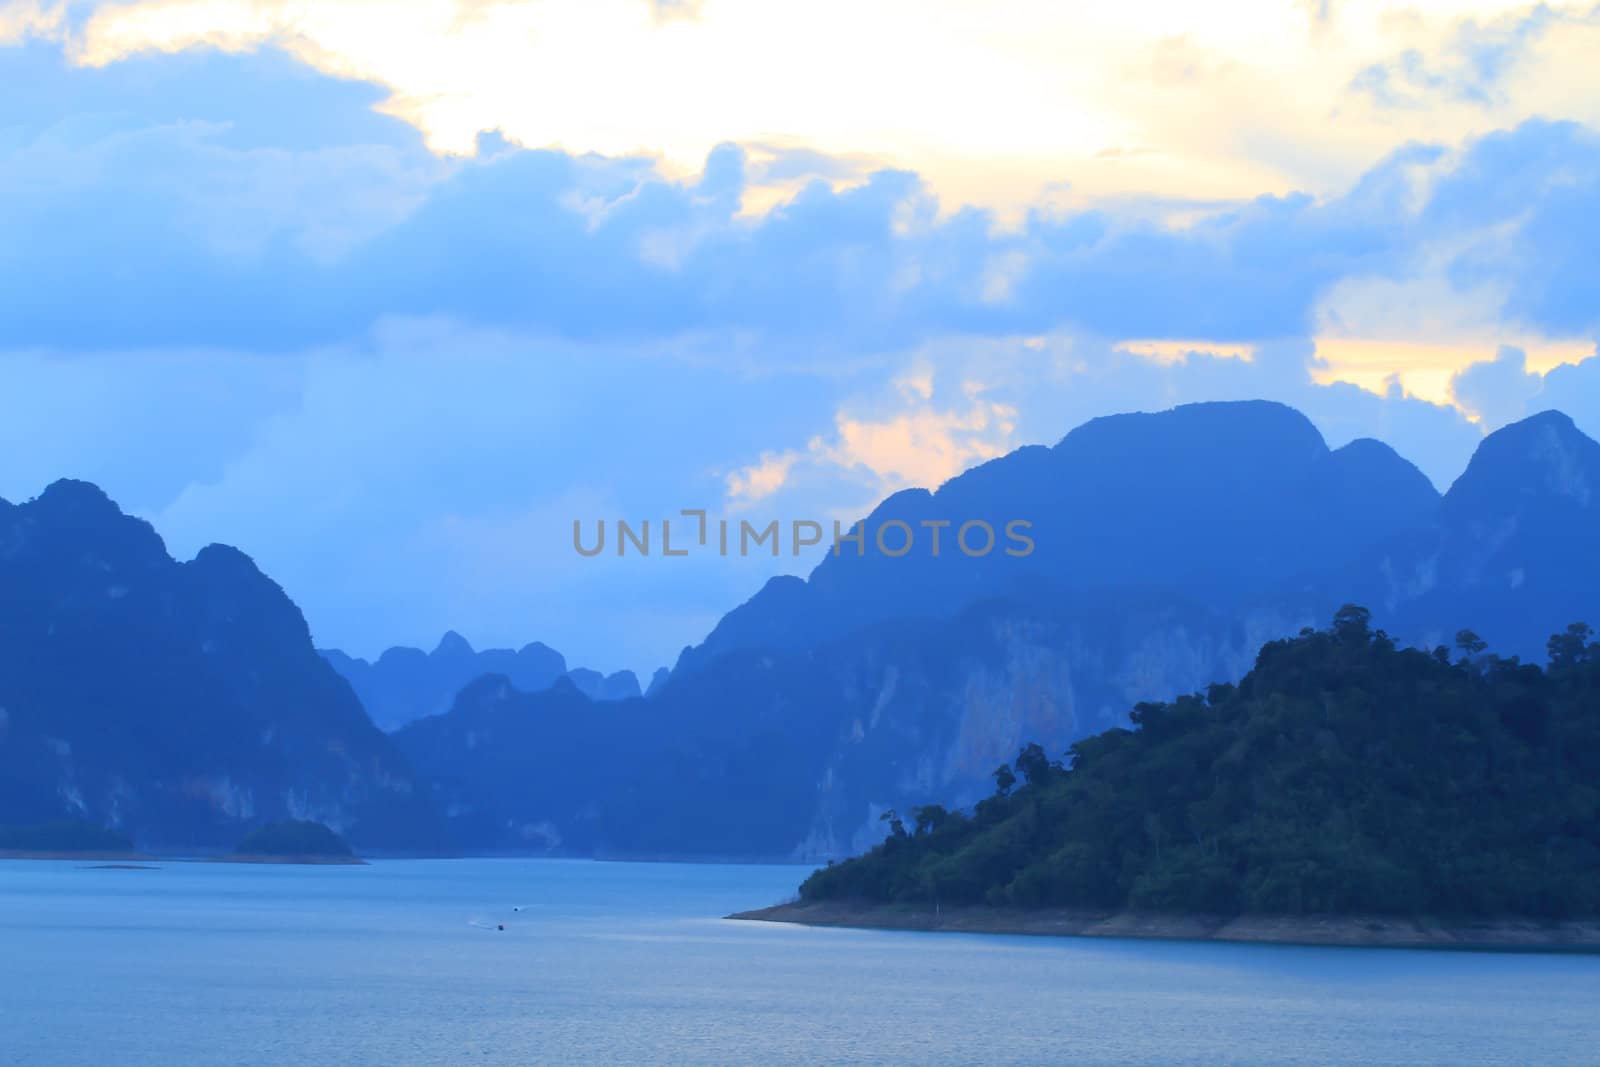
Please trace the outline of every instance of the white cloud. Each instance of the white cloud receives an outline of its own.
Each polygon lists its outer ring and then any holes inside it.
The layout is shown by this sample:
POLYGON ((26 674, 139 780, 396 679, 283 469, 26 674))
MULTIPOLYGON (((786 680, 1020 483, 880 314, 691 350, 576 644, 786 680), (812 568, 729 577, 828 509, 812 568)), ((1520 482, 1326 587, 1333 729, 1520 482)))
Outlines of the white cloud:
POLYGON ((1143 0, 1113 5, 1032 0, 886 0, 873 4, 820 0, 801 9, 780 0, 706 0, 693 6, 634 0, 543 0, 537 3, 440 0, 399 5, 353 0, 137 0, 97 7, 74 37, 81 61, 101 65, 147 49, 282 47, 328 72, 375 81, 393 90, 385 109, 418 125, 440 151, 470 152, 479 130, 498 129, 524 144, 612 154, 658 154, 680 173, 692 171, 717 142, 789 143, 911 167, 928 176, 949 201, 1021 207, 1061 180, 1088 197, 1135 192, 1208 197, 1242 197, 1299 187, 1326 194, 1354 178, 1372 157, 1412 138, 1455 141, 1538 114, 1600 121, 1600 102, 1586 89, 1596 22, 1582 4, 1357 0, 1339 4, 1328 18, 1273 0, 1196 5, 1175 0, 1143 0), (1385 83, 1428 106, 1404 108, 1360 85, 1399 64, 1385 83), (1436 87, 1493 82, 1483 99, 1436 87))
POLYGON ((66 6, 64 2, 49 3, 42 0, 9 0, 0 4, 0 46, 14 45, 30 37, 57 39, 64 33, 66 6))
POLYGON ((795 452, 781 453, 762 453, 759 462, 730 473, 725 478, 728 501, 735 507, 746 506, 760 501, 772 495, 782 488, 799 457, 795 452))

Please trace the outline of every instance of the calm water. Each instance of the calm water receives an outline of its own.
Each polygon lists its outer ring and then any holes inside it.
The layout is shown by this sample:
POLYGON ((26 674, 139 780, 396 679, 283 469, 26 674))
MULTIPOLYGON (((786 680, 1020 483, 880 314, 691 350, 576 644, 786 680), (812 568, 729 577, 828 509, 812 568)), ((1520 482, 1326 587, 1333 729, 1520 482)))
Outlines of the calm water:
POLYGON ((31 1064, 283 1063, 496 1064, 608 1062, 753 1063, 1252 1063, 1517 1064, 1600 1063, 1600 958, 1101 941, 825 930, 720 921, 718 915, 787 898, 804 871, 792 868, 479 860, 384 862, 360 869, 171 864, 154 871, 95 870, 77 863, 0 862, 0 1062, 31 1064))

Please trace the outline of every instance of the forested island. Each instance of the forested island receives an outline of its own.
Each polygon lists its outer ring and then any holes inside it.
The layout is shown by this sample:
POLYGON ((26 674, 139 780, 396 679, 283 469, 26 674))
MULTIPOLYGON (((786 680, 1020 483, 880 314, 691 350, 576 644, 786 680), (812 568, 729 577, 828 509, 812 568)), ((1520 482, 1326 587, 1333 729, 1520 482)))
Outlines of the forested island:
POLYGON ((995 771, 996 791, 969 813, 920 806, 906 817, 887 811, 888 839, 864 855, 817 871, 801 885, 799 902, 745 916, 827 924, 1380 943, 1600 944, 1600 649, 1587 625, 1575 624, 1550 640, 1548 668, 1493 655, 1471 631, 1458 633, 1454 650, 1398 648, 1361 607, 1346 606, 1326 629, 1267 644, 1243 680, 1167 703, 1140 703, 1129 716, 1134 724, 1079 741, 1059 763, 1035 744, 995 771))
POLYGON ((225 859, 230 862, 305 864, 363 864, 345 840, 324 824, 314 821, 286 820, 266 824, 247 835, 225 859))

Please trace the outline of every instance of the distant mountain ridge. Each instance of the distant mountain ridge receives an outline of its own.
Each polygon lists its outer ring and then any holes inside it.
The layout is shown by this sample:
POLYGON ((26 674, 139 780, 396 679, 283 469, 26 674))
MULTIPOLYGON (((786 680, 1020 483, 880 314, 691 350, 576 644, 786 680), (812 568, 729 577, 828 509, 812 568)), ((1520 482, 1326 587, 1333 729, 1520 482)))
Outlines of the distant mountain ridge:
POLYGON ((1501 652, 1540 657, 1546 637, 1574 621, 1600 618, 1600 447, 1558 413, 1544 413, 1487 436, 1464 475, 1443 496, 1386 445, 1362 440, 1332 451, 1303 416, 1282 406, 1250 401, 1094 420, 1050 448, 1027 448, 977 467, 937 490, 890 496, 867 521, 1033 521, 1033 557, 827 555, 808 579, 776 579, 730 613, 642 697, 596 702, 579 687, 596 683, 543 646, 479 654, 457 637, 395 660, 429 668, 435 656, 463 673, 440 682, 424 671, 414 697, 448 704, 383 738, 361 715, 351 687, 311 650, 299 612, 237 551, 210 547, 191 564, 173 564, 152 530, 99 499, 119 521, 51 518, 84 493, 65 482, 28 506, 0 505, 0 582, 21 592, 0 606, 0 635, 32 690, 0 672, 1 823, 95 816, 122 827, 135 807, 192 836, 270 814, 324 821, 370 852, 363 826, 421 824, 442 811, 447 835, 470 851, 732 859, 817 859, 859 852, 882 836, 881 812, 926 804, 967 805, 988 794, 992 769, 1031 740, 1055 756, 1080 739, 1127 723, 1127 709, 1241 678, 1261 646, 1323 621, 1343 602, 1365 603, 1398 641, 1432 647, 1470 623, 1501 652), (118 739, 87 762, 96 774, 61 771, 107 736, 118 739), (186 760, 177 772, 155 764, 168 743, 186 760), (394 821, 400 794, 415 798, 408 818, 394 821), (42 539, 31 532, 45 518, 63 528, 42 539))
POLYGON ((1190 405, 1164 413, 1104 417, 1072 431, 1054 448, 1028 447, 975 468, 932 493, 910 490, 883 501, 866 523, 1030 519, 1037 549, 1033 557, 827 555, 807 579, 777 578, 723 618, 702 645, 688 650, 650 700, 591 709, 577 728, 556 699, 487 685, 449 714, 401 732, 396 739, 427 776, 448 773, 450 804, 471 839, 507 850, 558 840, 562 849, 618 854, 820 859, 858 852, 881 837, 880 813, 930 803, 969 805, 990 791, 989 772, 1029 740, 1057 755, 1079 739, 1126 723, 1127 710, 1143 700, 1166 700, 1243 676, 1260 646, 1321 622, 1346 601, 1371 604, 1378 624, 1406 643, 1444 644, 1470 622, 1500 651, 1541 658, 1546 636, 1600 611, 1600 448, 1558 413, 1544 413, 1488 436, 1459 481, 1442 497, 1414 467, 1380 442, 1361 440, 1331 451, 1305 417, 1276 403, 1250 402, 1190 405), (538 789, 518 789, 519 762, 505 753, 538 751, 538 789))
POLYGON ((1311 623, 1312 612, 1228 619, 1202 604, 1179 604, 1156 596, 1113 601, 1099 595, 1066 605, 1042 588, 1033 600, 984 601, 950 618, 876 624, 805 650, 744 649, 728 653, 708 669, 678 673, 651 698, 593 705, 565 682, 539 693, 522 693, 502 678, 483 678, 463 692, 450 713, 413 722, 394 734, 394 741, 437 790, 454 834, 470 852, 546 851, 637 858, 782 860, 823 858, 856 852, 877 840, 879 812, 933 795, 960 804, 981 797, 991 770, 1029 738, 1076 739, 1123 723, 1132 696, 1192 691, 1224 673, 1241 674, 1264 639, 1311 623))
POLYGON ((0 800, 0 821, 22 825, 75 817, 113 827, 147 849, 212 851, 230 846, 252 827, 277 819, 314 817, 372 851, 438 852, 449 847, 427 789, 385 735, 372 725, 349 686, 314 652, 305 620, 290 599, 239 550, 209 545, 188 563, 175 562, 150 524, 125 515, 95 485, 64 479, 22 505, 0 501, 0 800))
POLYGON ((727 651, 776 643, 810 644, 851 628, 892 618, 947 617, 980 599, 1008 595, 1043 581, 1063 591, 1112 588, 1169 589, 1224 605, 1238 605, 1426 522, 1441 497, 1422 473, 1383 443, 1365 438, 1331 451, 1306 416, 1277 403, 1250 401, 1185 405, 1164 413, 1119 415, 1095 419, 1072 431, 1052 448, 1029 446, 971 469, 935 491, 905 490, 886 499, 864 521, 869 530, 896 519, 916 528, 924 521, 985 521, 998 530, 1014 519, 1028 520, 1036 549, 1028 558, 921 551, 897 559, 848 549, 826 557, 807 579, 775 578, 748 602, 729 613, 700 646, 685 650, 676 669, 689 671, 727 651))
POLYGON ((636 675, 626 670, 607 675, 585 668, 569 669, 561 653, 537 641, 517 649, 486 649, 478 652, 457 632, 447 631, 431 653, 403 645, 388 649, 374 661, 353 657, 335 648, 318 651, 352 685, 368 713, 380 728, 390 732, 418 719, 447 712, 460 691, 471 682, 487 675, 500 675, 520 690, 534 692, 548 688, 561 678, 569 678, 577 688, 594 701, 622 700, 642 695, 636 675))

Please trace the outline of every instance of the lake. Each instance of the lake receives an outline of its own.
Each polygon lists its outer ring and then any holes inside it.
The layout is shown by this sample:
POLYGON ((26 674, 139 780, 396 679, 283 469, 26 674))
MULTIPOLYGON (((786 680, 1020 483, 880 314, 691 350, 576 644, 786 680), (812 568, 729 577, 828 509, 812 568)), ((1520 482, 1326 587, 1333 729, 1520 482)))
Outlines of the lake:
POLYGON ((1092 940, 817 929, 724 921, 719 916, 789 898, 805 868, 519 860, 381 861, 367 867, 282 867, 163 862, 158 870, 101 870, 80 862, 0 861, 0 1063, 293 1064, 760 1063, 1389 1064, 1600 1063, 1600 957, 1092 940))

